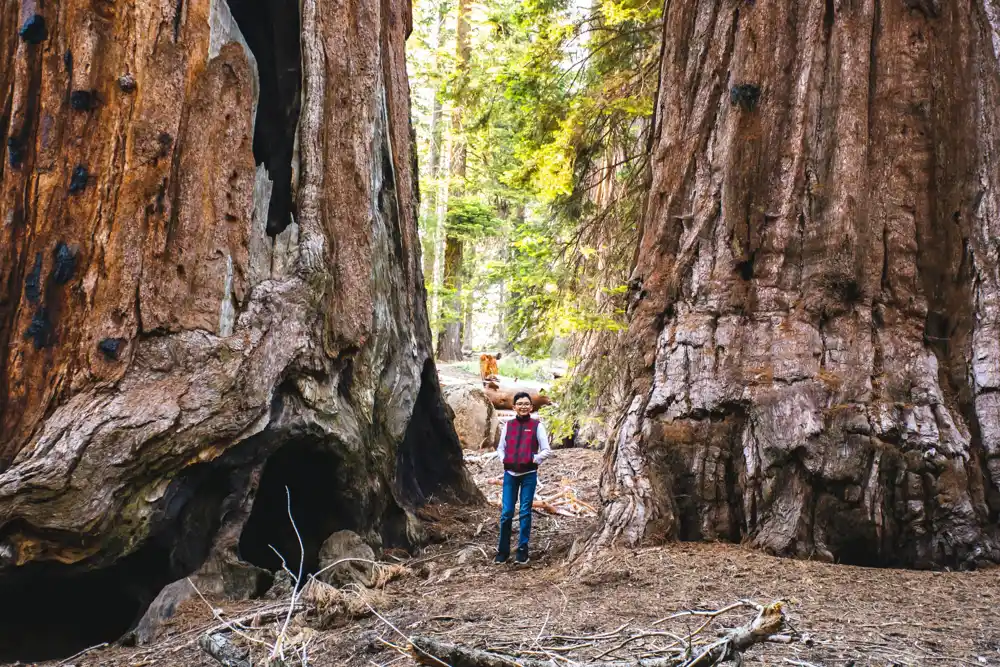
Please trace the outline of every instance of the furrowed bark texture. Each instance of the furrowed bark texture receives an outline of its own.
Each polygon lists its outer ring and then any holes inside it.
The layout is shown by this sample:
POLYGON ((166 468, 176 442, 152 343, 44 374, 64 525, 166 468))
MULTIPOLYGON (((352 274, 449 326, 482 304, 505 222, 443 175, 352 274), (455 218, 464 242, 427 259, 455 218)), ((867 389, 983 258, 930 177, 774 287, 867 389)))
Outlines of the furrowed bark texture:
POLYGON ((652 155, 652 182, 632 284, 629 333, 636 348, 634 397, 622 420, 604 475, 605 513, 595 540, 745 539, 773 553, 863 563, 934 567, 1000 560, 997 536, 1000 489, 1000 290, 998 278, 1000 107, 1000 7, 991 1, 809 0, 805 2, 696 0, 666 3, 663 54, 652 155))
MULTIPOLYGON (((474 494, 462 469, 461 451, 434 373, 415 219, 416 185, 403 48, 410 26, 410 7, 404 0, 321 2, 271 6, 271 13, 222 0, 122 4, 1 0, 0 5, 0 133, 3 138, 0 203, 0 599, 53 595, 47 604, 69 608, 94 590, 146 604, 161 586, 199 567, 221 527, 234 560, 237 539, 270 455, 293 446, 329 497, 316 509, 314 542, 337 529, 354 529, 371 542, 405 546, 416 537, 411 507, 435 493, 474 494), (264 167, 277 155, 291 155, 291 181, 272 183, 264 167), (255 119, 259 98, 281 95, 271 120, 255 119), (269 207, 272 193, 284 189, 295 202, 290 211, 269 207), (275 68, 293 72, 274 85, 275 68)), ((19 609, 5 624, 0 645, 37 621, 19 609)), ((286 525, 285 494, 279 483, 271 512, 286 525)), ((302 476, 287 459, 291 488, 302 476)))

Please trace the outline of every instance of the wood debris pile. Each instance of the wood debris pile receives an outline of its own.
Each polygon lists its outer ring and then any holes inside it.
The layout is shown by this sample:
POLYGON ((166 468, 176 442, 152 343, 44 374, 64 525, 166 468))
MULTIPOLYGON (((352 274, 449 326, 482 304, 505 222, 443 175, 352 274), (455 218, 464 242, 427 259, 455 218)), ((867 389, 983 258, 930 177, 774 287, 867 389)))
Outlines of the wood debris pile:
POLYGON ((592 517, 597 516, 597 510, 591 505, 580 499, 574 489, 567 486, 557 493, 546 496, 537 496, 533 504, 533 510, 553 515, 576 517, 592 517))
MULTIPOLYGON (((536 494, 533 504, 533 509, 537 512, 552 515, 579 518, 597 516, 598 512, 593 505, 581 499, 578 492, 573 486, 570 480, 562 479, 559 485, 559 491, 552 493, 545 493, 549 485, 543 484, 540 480, 536 490, 536 494)), ((484 483, 489 486, 490 490, 483 489, 488 502, 497 507, 501 507, 502 493, 502 479, 489 479, 484 483)), ((467 464, 486 465, 495 460, 497 456, 494 451, 481 454, 466 453, 464 458, 467 464)))
MULTIPOLYGON (((595 517, 598 513, 595 507, 579 498, 576 490, 563 480, 561 490, 547 495, 537 492, 532 507, 534 511, 545 514, 578 518, 587 517, 595 517)), ((499 508, 502 503, 502 480, 492 480, 488 483, 497 489, 487 494, 487 502, 499 508)))

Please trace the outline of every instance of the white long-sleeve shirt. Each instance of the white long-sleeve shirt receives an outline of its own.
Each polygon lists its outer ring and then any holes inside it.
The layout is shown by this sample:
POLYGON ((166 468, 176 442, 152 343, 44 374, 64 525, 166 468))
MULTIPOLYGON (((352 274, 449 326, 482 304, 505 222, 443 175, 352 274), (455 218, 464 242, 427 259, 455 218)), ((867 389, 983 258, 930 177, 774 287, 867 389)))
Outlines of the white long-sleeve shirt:
MULTIPOLYGON (((543 424, 539 421, 536 431, 539 444, 539 449, 533 458, 534 464, 539 464, 552 455, 553 451, 551 450, 548 436, 543 424)), ((505 456, 505 450, 507 426, 509 422, 505 422, 501 427, 499 443, 497 449, 498 460, 503 463, 505 456)), ((533 471, 522 472, 520 473, 508 471, 509 474, 516 476, 521 476, 533 471)))

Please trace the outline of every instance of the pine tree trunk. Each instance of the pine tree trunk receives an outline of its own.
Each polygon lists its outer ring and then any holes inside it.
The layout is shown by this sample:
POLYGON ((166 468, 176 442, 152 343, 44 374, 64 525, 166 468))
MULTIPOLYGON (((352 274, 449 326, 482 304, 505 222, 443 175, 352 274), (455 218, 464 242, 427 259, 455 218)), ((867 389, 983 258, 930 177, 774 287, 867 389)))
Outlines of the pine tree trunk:
POLYGON ((1000 502, 1000 296, 996 243, 1000 192, 1000 67, 994 41, 1000 21, 993 2, 947 3, 930 0, 838 2, 733 2, 700 0, 666 4, 662 66, 652 154, 652 183, 632 284, 629 335, 634 354, 632 398, 607 461, 602 492, 607 503, 593 545, 622 539, 631 544, 668 539, 745 539, 773 553, 860 563, 930 567, 1000 560, 997 525, 1000 502))
MULTIPOLYGON (((437 190, 434 238, 434 259, 432 279, 431 308, 430 312, 440 319, 441 313, 441 298, 444 276, 444 261, 446 241, 446 219, 449 197, 448 179, 441 178, 437 190)), ((450 135, 447 139, 447 149, 442 152, 442 164, 439 169, 439 174, 449 173, 450 167, 450 135)), ((440 326, 435 326, 434 330, 439 338, 440 334, 440 326)))
POLYGON ((462 304, 462 342, 471 344, 471 337, 473 329, 474 307, 475 292, 473 288, 474 284, 474 267, 476 263, 476 248, 474 243, 469 243, 463 254, 463 268, 465 289, 463 293, 462 304))
POLYGON ((444 255, 443 279, 441 299, 442 303, 441 320, 442 324, 438 335, 436 356, 439 361, 456 361, 462 359, 462 316, 461 311, 463 248, 463 243, 451 236, 447 236, 444 255))
MULTIPOLYGON (((453 361, 462 359, 463 331, 462 321, 463 257, 463 239, 447 231, 445 219, 445 259, 443 268, 441 316, 437 345, 437 358, 442 361, 453 361)), ((467 148, 464 134, 462 98, 464 94, 468 76, 468 65, 471 52, 468 17, 470 4, 469 0, 458 0, 456 21, 456 73, 457 87, 456 96, 459 101, 452 110, 451 147, 450 167, 451 171, 450 198, 454 200, 464 196, 464 182, 466 175, 467 148)))
POLYGON ((417 232, 408 89, 403 48, 411 17, 406 2, 302 3, 300 14, 274 2, 249 5, 213 0, 155 4, 17 3, 0 1, 0 176, 0 599, 20 601, 0 611, 0 659, 45 657, 113 639, 127 627, 162 586, 201 567, 219 534, 232 561, 251 555, 273 565, 267 544, 275 544, 291 562, 299 557, 286 512, 285 485, 303 536, 314 548, 335 529, 352 529, 373 545, 410 546, 420 533, 411 509, 432 494, 473 495, 433 366, 417 232), (100 597, 106 609, 94 615, 93 600, 100 597))
MULTIPOLYGON (((440 189, 438 183, 441 173, 441 163, 443 131, 442 114, 443 110, 440 87, 435 85, 432 103, 430 126, 430 146, 428 170, 430 186, 427 190, 425 219, 433 219, 434 223, 430 235, 431 241, 423 255, 423 263, 424 276, 434 276, 434 267, 437 260, 437 245, 435 241, 439 226, 444 223, 439 210, 438 202, 440 189)), ((435 53, 434 60, 434 71, 437 76, 440 72, 440 60, 437 56, 437 51, 440 47, 440 38, 441 28, 444 21, 444 3, 440 3, 437 8, 431 39, 431 46, 435 53)), ((432 296, 431 312, 436 312, 436 296, 432 296)))

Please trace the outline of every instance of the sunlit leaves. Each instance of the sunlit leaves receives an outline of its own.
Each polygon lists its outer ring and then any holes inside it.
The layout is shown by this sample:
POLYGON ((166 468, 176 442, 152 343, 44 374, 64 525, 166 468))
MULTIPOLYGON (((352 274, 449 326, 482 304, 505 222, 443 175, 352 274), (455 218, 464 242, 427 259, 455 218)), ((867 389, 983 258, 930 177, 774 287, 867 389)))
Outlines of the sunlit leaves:
MULTIPOLYGON (((624 292, 644 193, 645 151, 657 84, 661 3, 655 0, 601 0, 588 4, 561 0, 485 0, 474 5, 470 16, 473 46, 468 69, 459 86, 454 75, 454 24, 446 21, 438 28, 441 39, 435 72, 411 61, 415 92, 415 123, 419 135, 427 125, 429 86, 438 92, 446 108, 462 108, 462 140, 468 151, 462 201, 449 202, 446 223, 449 236, 461 237, 467 246, 465 284, 480 293, 499 289, 504 296, 505 341, 524 354, 545 354, 553 340, 588 331, 615 331, 624 325, 624 292)), ((432 53, 427 37, 436 17, 452 15, 452 5, 423 0, 417 6, 417 28, 409 44, 425 57, 432 53)), ((440 186, 421 176, 421 191, 440 186)), ((421 161, 426 161, 428 141, 420 139, 421 161)), ((457 320, 462 313, 447 313, 457 320)))
POLYGON ((449 202, 446 220, 447 235, 473 242, 499 233, 501 224, 492 207, 474 198, 465 197, 453 200, 449 202))

